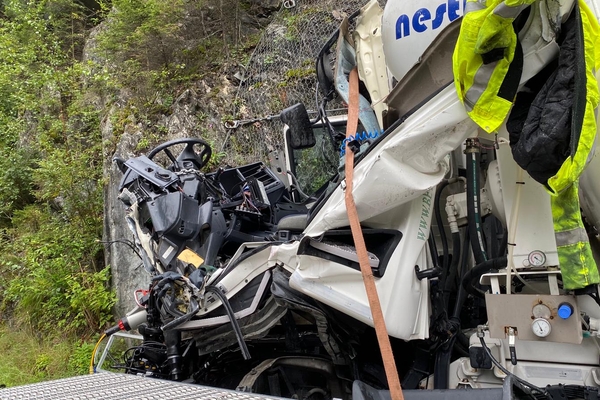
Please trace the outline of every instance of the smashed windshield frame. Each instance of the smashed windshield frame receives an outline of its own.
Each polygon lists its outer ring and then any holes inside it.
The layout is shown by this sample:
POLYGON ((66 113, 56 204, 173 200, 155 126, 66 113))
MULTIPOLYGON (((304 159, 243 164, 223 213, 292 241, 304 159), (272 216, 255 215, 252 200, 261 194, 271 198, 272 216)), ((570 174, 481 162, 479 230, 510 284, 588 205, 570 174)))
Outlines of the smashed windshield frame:
MULTIPOLYGON (((287 152, 289 163, 289 169, 296 180, 296 184, 303 193, 308 197, 317 198, 324 192, 329 192, 337 183, 336 179, 339 173, 343 168, 341 153, 342 140, 336 140, 335 145, 332 143, 331 136, 326 125, 322 123, 318 123, 313 126, 313 131, 315 138, 315 145, 308 148, 298 149, 294 149, 290 146, 290 142, 287 138, 289 131, 287 127, 285 132, 287 152), (330 181, 334 186, 330 185, 330 181)), ((330 123, 337 133, 345 135, 346 127, 346 115, 330 117, 330 123)), ((358 131, 363 130, 362 126, 359 122, 358 131)))
MULTIPOLYGON (((397 130, 409 117, 425 104, 453 83, 452 64, 452 58, 446 55, 451 54, 456 42, 462 18, 448 25, 425 51, 419 63, 413 66, 391 91, 386 100, 388 111, 384 117, 384 132, 370 145, 363 151, 357 154, 355 160, 355 166, 379 143, 386 137, 397 130)), ((310 222, 317 211, 321 208, 340 181, 336 174, 331 176, 329 185, 322 188, 315 203, 309 212, 308 222, 310 222)), ((359 132, 362 130, 359 120, 359 132)))

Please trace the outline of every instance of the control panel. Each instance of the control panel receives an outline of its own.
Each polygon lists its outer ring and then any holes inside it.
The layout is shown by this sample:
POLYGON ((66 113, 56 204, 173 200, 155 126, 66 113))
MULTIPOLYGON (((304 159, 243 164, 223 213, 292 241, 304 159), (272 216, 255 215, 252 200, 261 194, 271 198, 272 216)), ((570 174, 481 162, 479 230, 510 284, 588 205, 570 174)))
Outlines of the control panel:
POLYGON ((541 340, 545 341, 580 344, 583 337, 581 320, 575 296, 566 295, 507 294, 486 294, 486 304, 490 334, 491 338, 504 339, 508 337, 509 331, 513 332, 519 340, 541 340))

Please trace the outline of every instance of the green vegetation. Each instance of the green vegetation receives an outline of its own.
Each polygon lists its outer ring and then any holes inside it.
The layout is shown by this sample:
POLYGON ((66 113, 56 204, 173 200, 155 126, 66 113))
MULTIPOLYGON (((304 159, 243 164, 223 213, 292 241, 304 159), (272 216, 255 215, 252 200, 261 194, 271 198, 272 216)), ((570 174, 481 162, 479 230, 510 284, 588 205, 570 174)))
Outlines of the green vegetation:
POLYGON ((80 374, 88 373, 90 356, 94 345, 72 338, 51 339, 45 338, 41 339, 27 330, 16 332, 2 327, 0 331, 0 351, 4 355, 0 367, 0 385, 15 386, 51 379, 57 379, 80 374))
POLYGON ((26 2, 16 0, 3 2, 3 17, 0 21, 0 151, 0 348, 4 356, 0 366, 0 383, 8 386, 87 372, 82 366, 91 354, 87 341, 112 318, 110 312, 115 299, 109 288, 109 268, 104 266, 102 248, 97 242, 102 233, 102 144, 99 126, 100 113, 86 103, 86 78, 92 67, 81 62, 84 32, 91 27, 90 16, 94 13, 73 1, 61 0, 26 2))
POLYGON ((316 71, 311 66, 306 68, 302 68, 290 69, 286 71, 284 80, 278 84, 278 87, 285 87, 289 85, 294 83, 299 80, 310 77, 314 77, 316 71))
MULTIPOLYGON (((103 222, 103 191, 106 185, 102 169, 128 125, 140 124, 144 134, 136 150, 144 151, 162 140, 167 130, 159 121, 170 113, 176 99, 186 89, 227 62, 245 62, 260 37, 255 33, 243 37, 238 26, 228 27, 228 21, 237 21, 225 14, 237 11, 238 0, 217 1, 210 7, 204 7, 210 0, 191 2, 184 0, 99 0, 95 9, 89 9, 76 0, 43 0, 32 2, 4 0, 0 17, 0 350, 0 385, 10 386, 87 372, 94 337, 113 319, 111 313, 116 298, 110 288, 110 267, 104 264, 104 249, 101 243, 103 222), (102 137, 100 121, 109 117, 113 126, 113 138, 102 137), (84 61, 84 44, 93 31, 93 57, 84 61)), ((207 116, 206 111, 198 111, 198 130, 207 116)), ((211 164, 215 166, 224 155, 215 151, 211 164)))
POLYGON ((109 319, 114 299, 108 289, 108 271, 103 264, 102 248, 95 242, 102 234, 102 156, 98 112, 84 103, 84 79, 86 67, 76 58, 81 52, 81 36, 74 33, 75 26, 83 30, 82 22, 90 11, 68 0, 54 0, 26 4, 17 0, 4 3, 6 17, 0 23, 0 129, 3 133, 0 140, 0 264, 2 320, 8 320, 43 334, 55 333, 58 327, 62 333, 87 337, 109 319))
POLYGON ((337 172, 339 156, 339 149, 333 148, 329 139, 328 134, 325 129, 321 128, 314 129, 316 144, 310 148, 298 150, 294 150, 294 155, 296 163, 295 167, 296 177, 301 188, 306 194, 313 194, 337 172))

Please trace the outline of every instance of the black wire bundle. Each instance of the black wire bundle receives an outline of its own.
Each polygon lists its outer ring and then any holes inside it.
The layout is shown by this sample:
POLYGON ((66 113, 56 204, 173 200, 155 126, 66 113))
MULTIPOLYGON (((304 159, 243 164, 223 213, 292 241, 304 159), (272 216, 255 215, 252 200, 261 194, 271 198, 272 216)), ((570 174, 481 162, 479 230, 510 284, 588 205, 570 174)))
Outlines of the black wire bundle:
MULTIPOLYGON (((524 388, 529 390, 532 395, 536 393, 543 396, 547 396, 546 391, 534 385, 515 375, 502 366, 502 365, 492 354, 490 350, 487 346, 485 342, 484 337, 479 337, 481 345, 484 350, 486 354, 490 359, 492 363, 506 375, 509 376, 524 387, 524 388)), ((540 397, 543 398, 548 398, 546 397, 540 397)))

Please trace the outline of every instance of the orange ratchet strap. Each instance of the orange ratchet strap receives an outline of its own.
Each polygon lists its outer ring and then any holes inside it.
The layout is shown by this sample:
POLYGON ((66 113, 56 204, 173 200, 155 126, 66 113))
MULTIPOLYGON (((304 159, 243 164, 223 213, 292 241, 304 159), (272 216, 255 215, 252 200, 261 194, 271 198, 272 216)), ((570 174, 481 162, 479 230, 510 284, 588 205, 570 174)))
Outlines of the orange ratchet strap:
MULTIPOLYGON (((345 178, 346 182, 345 195, 345 202, 353 238, 368 299, 376 333, 383 361, 392 400, 404 400, 403 394, 382 310, 369 261, 368 255, 356 207, 352 193, 353 184, 354 154, 351 149, 346 148, 345 155, 345 178)), ((358 121, 359 99, 358 72, 356 66, 350 73, 349 81, 350 85, 349 90, 348 116, 346 138, 357 133, 358 121)))

